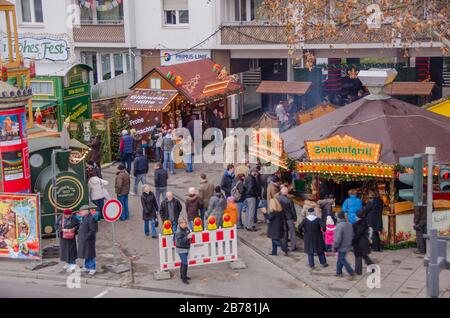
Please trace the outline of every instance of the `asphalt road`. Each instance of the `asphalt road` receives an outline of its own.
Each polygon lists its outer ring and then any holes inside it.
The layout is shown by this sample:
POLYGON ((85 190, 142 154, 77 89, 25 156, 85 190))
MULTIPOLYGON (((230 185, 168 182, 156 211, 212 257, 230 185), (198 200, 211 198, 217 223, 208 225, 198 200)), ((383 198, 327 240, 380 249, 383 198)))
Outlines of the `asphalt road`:
POLYGON ((77 288, 69 289, 64 283, 42 280, 24 278, 6 277, 0 277, 0 298, 180 298, 187 297, 180 294, 131 289, 122 288, 87 285, 81 285, 81 288, 77 288))

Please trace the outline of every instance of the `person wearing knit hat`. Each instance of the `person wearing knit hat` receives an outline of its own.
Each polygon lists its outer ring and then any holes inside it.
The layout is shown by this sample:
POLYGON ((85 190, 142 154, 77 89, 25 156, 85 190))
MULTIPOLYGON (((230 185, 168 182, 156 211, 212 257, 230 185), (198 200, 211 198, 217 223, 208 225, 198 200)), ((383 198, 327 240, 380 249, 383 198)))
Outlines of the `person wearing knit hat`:
POLYGON ((57 235, 60 241, 60 260, 65 263, 64 268, 69 273, 75 271, 76 267, 76 260, 78 256, 75 235, 79 227, 79 222, 71 209, 67 209, 63 211, 63 215, 59 216, 55 225, 57 235))
POLYGON ((132 136, 130 136, 127 130, 123 130, 122 132, 122 136, 120 140, 119 151, 122 164, 126 164, 126 168, 129 174, 131 173, 132 158, 134 150, 134 140, 132 136))
POLYGON ((314 254, 317 254, 322 267, 326 267, 328 266, 326 258, 324 253, 325 251, 325 245, 323 235, 323 231, 325 231, 325 224, 322 223, 321 219, 316 216, 314 207, 307 209, 308 215, 304 218, 298 229, 300 234, 300 236, 304 236, 304 250, 308 257, 308 263, 311 269, 315 269, 314 258, 314 254))

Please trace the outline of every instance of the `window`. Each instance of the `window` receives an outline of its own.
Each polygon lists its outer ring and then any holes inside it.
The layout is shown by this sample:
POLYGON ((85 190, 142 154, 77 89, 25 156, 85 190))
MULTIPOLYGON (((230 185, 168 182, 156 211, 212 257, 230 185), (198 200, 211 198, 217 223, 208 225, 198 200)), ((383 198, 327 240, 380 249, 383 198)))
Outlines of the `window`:
POLYGON ((124 73, 123 64, 123 55, 119 53, 115 53, 114 56, 114 64, 115 76, 117 76, 124 73))
POLYGON ((185 25, 189 24, 189 11, 188 0, 164 0, 163 6, 164 14, 164 25, 185 25))
POLYGON ((108 80, 112 78, 111 69, 111 57, 109 53, 107 54, 101 54, 102 73, 103 74, 102 79, 104 80, 108 80))
POLYGON ((151 78, 150 81, 150 88, 153 89, 161 89, 161 79, 159 78, 151 78))
POLYGON ((235 21, 248 22, 258 20, 267 20, 266 18, 260 15, 259 10, 262 4, 262 0, 234 0, 235 17, 235 21))
POLYGON ((54 94, 53 89, 53 82, 36 82, 32 81, 31 84, 33 95, 52 95, 54 94))
POLYGON ((82 25, 89 24, 105 24, 109 23, 118 24, 123 23, 124 18, 123 3, 118 3, 114 0, 104 0, 104 5, 110 5, 111 9, 104 11, 97 10, 95 6, 90 7, 92 8, 80 7, 80 21, 82 25))
POLYGON ((43 23, 43 17, 42 0, 21 0, 21 10, 22 22, 25 23, 43 23))

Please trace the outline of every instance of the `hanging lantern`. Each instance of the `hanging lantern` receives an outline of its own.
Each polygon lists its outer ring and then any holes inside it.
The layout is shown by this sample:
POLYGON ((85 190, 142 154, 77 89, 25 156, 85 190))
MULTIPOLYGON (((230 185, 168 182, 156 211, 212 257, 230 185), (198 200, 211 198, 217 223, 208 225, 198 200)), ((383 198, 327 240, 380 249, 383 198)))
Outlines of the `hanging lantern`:
POLYGON ((8 80, 8 72, 7 68, 5 64, 2 64, 1 71, 1 73, 2 81, 5 82, 8 80))
POLYGON ((30 63, 30 76, 31 78, 35 78, 36 76, 36 68, 35 59, 33 58, 30 63))
POLYGON ((183 83, 182 77, 180 76, 176 76, 175 79, 175 85, 177 86, 181 86, 183 83))

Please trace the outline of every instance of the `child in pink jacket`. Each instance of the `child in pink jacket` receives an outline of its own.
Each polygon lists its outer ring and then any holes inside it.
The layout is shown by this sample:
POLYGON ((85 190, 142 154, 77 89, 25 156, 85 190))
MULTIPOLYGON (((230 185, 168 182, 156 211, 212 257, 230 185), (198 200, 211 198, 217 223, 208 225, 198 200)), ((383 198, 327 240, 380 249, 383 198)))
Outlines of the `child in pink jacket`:
MULTIPOLYGON (((326 252, 332 252, 332 247, 334 242, 334 238, 335 224, 331 216, 327 216, 326 225, 325 238, 326 252)), ((326 256, 329 256, 329 253, 326 253, 326 256)))

